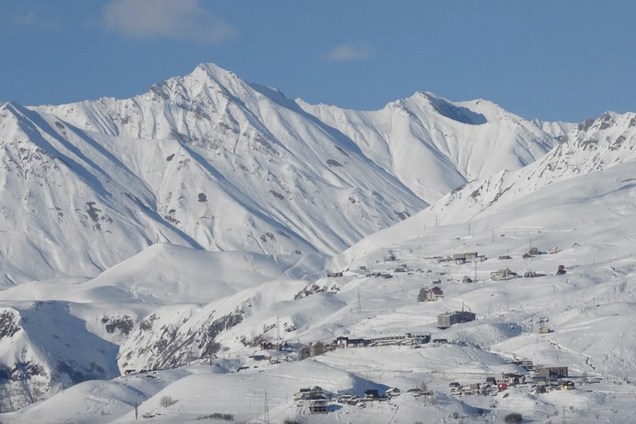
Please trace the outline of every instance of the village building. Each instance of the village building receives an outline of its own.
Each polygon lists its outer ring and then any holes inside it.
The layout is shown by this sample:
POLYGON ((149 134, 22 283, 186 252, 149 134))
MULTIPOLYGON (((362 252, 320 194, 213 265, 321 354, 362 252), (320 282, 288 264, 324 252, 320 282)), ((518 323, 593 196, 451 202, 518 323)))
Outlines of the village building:
POLYGON ((294 394, 294 400, 298 400, 309 399, 311 398, 311 389, 307 388, 301 388, 298 392, 294 394))
POLYGON ((556 247, 558 246, 553 246, 549 248, 549 254, 555 254, 559 252, 558 248, 556 247))
POLYGON ((327 400, 323 399, 313 399, 315 400, 310 400, 309 407, 310 413, 327 413, 328 411, 328 405, 327 400))
POLYGON ((436 301, 444 298, 444 293, 442 289, 436 286, 427 290, 425 295, 426 301, 436 301))
POLYGON ((455 324, 468 322, 476 320, 476 314, 472 312, 466 311, 456 311, 454 312, 446 312, 438 315, 438 320, 437 327, 441 329, 449 328, 451 326, 455 324))
POLYGON ((464 263, 469 260, 473 260, 478 259, 478 252, 467 252, 463 253, 458 253, 453 255, 452 259, 457 263, 464 263))
POLYGON ((504 268, 506 269, 502 269, 495 271, 491 272, 491 278, 493 281, 497 281, 508 280, 512 279, 517 275, 508 268, 504 268))
POLYGON ((546 367, 535 370, 535 375, 539 377, 543 377, 548 380, 556 380, 568 377, 568 367, 546 367))
POLYGON ((269 356, 263 355, 251 355, 247 358, 254 360, 255 361, 262 361, 269 360, 270 358, 269 356))
POLYGON ((400 389, 393 387, 394 388, 390 388, 385 391, 385 396, 389 398, 396 397, 400 395, 401 393, 400 389))
POLYGON ((537 273, 529 269, 524 273, 524 278, 533 278, 537 277, 537 273))
POLYGON ((323 343, 319 342, 314 342, 316 343, 311 343, 309 347, 309 356, 312 357, 318 356, 324 354, 326 351, 326 347, 323 343))
POLYGON ((303 346, 298 349, 298 360, 303 360, 309 357, 310 357, 310 350, 309 346, 303 346))
POLYGON ((334 341, 334 345, 335 345, 339 348, 348 348, 365 347, 370 345, 372 341, 360 338, 356 338, 358 339, 341 336, 334 341))
POLYGON ((521 384, 525 384, 526 379, 525 375, 516 373, 503 373, 500 381, 502 381, 508 384, 508 386, 512 386, 521 384))
POLYGON ((539 333, 544 334, 553 332, 552 331, 549 327, 545 326, 543 326, 539 328, 539 333))
POLYGON ((379 397, 379 393, 378 389, 368 389, 364 391, 364 397, 367 399, 378 399, 379 397))

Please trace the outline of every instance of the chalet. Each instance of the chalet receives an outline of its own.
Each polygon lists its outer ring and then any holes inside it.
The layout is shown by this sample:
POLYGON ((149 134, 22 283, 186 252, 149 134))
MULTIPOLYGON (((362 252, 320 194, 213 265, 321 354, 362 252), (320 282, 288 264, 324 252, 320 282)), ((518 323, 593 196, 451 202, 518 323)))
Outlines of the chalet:
POLYGON ((476 314, 472 312, 464 311, 456 311, 454 312, 446 312, 438 315, 438 322, 437 327, 441 329, 449 328, 451 326, 455 324, 468 322, 476 320, 476 314))
POLYGON ((549 327, 545 326, 543 326, 539 328, 539 333, 544 334, 553 332, 552 331, 549 327))
POLYGON ((546 367, 535 370, 535 375, 539 377, 543 377, 548 380, 556 380, 568 377, 568 367, 546 367))
POLYGON ((431 288, 426 291, 426 301, 435 301, 439 299, 443 299, 444 298, 444 294, 442 289, 436 286, 431 288))
POLYGON ((464 276, 462 281, 464 282, 462 283, 473 283, 473 280, 468 276, 464 276))
POLYGON ((537 277, 537 273, 529 269, 524 273, 524 278, 533 278, 537 277))
POLYGON ((508 260, 513 258, 509 255, 502 255, 497 258, 500 260, 508 260))
POLYGON ((549 248, 549 254, 555 254, 559 252, 558 248, 556 247, 558 246, 553 246, 549 248))
POLYGON ((516 274, 509 269, 510 268, 504 268, 506 269, 502 269, 492 272, 491 273, 491 279, 495 281, 509 280, 514 278, 516 274))
POLYGON ((495 377, 487 377, 486 380, 486 384, 495 385, 497 384, 497 381, 495 377))
POLYGON ((462 388, 461 384, 457 382, 452 382, 450 383, 449 384, 449 388, 451 392, 453 392, 461 390, 462 388))
POLYGON ((327 272, 327 277, 330 278, 338 278, 343 277, 343 272, 329 272, 328 274, 327 272))

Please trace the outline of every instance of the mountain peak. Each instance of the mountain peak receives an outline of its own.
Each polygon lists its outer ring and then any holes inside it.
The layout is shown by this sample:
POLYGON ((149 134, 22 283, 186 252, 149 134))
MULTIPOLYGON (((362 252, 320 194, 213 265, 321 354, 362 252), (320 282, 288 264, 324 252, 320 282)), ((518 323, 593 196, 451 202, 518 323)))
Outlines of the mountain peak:
POLYGON ((460 106, 452 102, 429 91, 423 92, 418 90, 414 95, 406 99, 406 101, 425 102, 426 105, 430 105, 435 112, 447 118, 464 124, 473 125, 480 125, 488 122, 487 118, 483 115, 472 110, 466 107, 460 106))

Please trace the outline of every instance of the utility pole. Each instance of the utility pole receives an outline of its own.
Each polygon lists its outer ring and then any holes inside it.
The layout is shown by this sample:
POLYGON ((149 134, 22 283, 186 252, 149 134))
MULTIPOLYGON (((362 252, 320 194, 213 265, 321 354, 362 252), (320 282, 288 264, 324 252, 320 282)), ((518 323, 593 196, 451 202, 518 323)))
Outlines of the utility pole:
POLYGON ((265 424, 269 424, 270 422, 269 411, 268 402, 268 398, 267 391, 265 391, 264 394, 264 422, 265 424))
POLYGON ((361 297, 359 290, 358 288, 357 291, 357 303, 356 307, 358 314, 360 314, 362 310, 361 297))
POLYGON ((476 284, 477 280, 477 262, 475 259, 474 266, 474 280, 473 280, 476 284))
POLYGON ((472 235, 471 234, 471 223, 469 219, 468 224, 468 236, 472 235))
POLYGON ((277 314, 277 324, 276 322, 277 328, 277 341, 280 341, 281 338, 280 333, 280 327, 279 314, 277 314))
POLYGON ((436 213, 435 218, 435 227, 439 226, 438 225, 438 216, 436 213))

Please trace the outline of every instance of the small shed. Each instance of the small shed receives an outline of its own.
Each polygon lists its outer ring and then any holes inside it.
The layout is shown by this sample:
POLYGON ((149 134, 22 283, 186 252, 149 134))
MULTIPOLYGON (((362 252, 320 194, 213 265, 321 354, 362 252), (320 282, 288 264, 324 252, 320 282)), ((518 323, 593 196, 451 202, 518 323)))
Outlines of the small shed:
POLYGON ((549 248, 549 254, 555 254, 559 252, 559 250, 557 246, 553 246, 549 248))
POLYGON ((537 273, 532 270, 528 269, 524 274, 524 278, 532 278, 537 277, 537 273))
POLYGON ((545 326, 543 326, 539 328, 539 333, 544 334, 551 333, 552 331, 549 327, 545 326))

